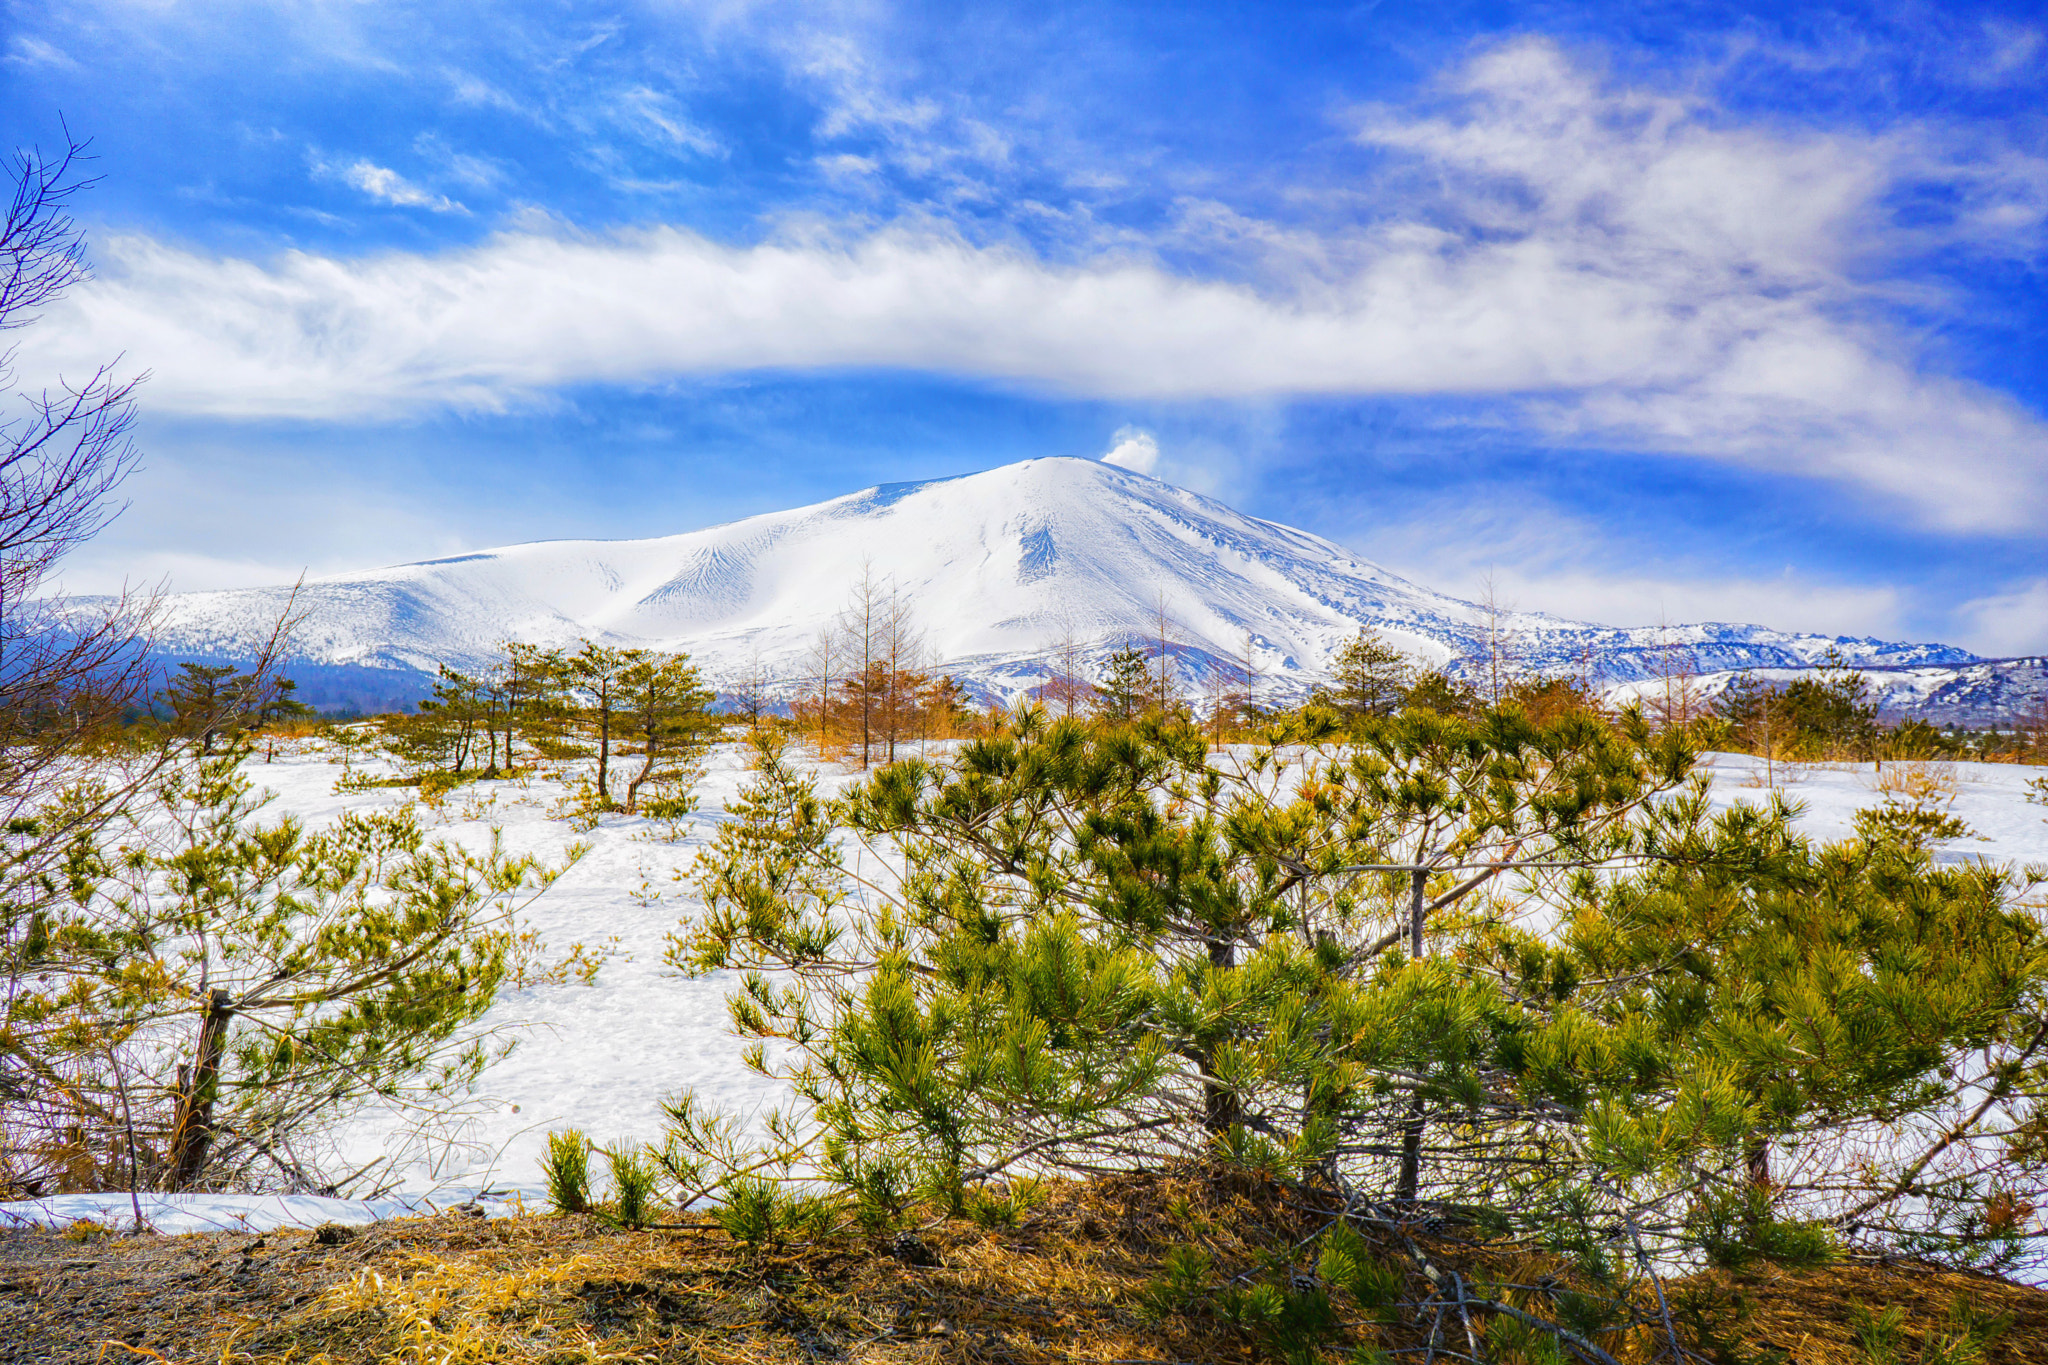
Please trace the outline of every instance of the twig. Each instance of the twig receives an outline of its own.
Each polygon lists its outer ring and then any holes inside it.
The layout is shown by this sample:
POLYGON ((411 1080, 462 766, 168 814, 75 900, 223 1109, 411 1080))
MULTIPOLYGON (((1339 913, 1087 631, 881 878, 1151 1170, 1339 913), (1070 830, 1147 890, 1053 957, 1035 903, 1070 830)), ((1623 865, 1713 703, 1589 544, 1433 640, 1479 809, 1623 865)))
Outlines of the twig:
POLYGON ((106 1049, 108 1060, 113 1070, 123 1109, 124 1130, 130 1163, 129 1189, 136 1233, 141 1234, 146 1228, 139 1202, 139 1173, 131 1105, 123 1070, 110 1043, 106 1049))
POLYGON ((1452 1277, 1455 1291, 1458 1296, 1458 1308, 1469 1344, 1476 1359, 1484 1360, 1484 1354, 1480 1348, 1466 1304, 1466 1296, 1461 1276, 1453 1270, 1452 1277))

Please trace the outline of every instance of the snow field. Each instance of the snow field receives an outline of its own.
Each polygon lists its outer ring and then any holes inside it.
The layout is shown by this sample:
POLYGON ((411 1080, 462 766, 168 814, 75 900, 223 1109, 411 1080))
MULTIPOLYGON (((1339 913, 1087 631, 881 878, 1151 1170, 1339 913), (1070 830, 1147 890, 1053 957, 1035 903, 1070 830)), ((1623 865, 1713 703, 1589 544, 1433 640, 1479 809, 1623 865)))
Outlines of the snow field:
MULTIPOLYGON (((347 1168, 382 1160, 374 1183, 391 1186, 384 1197, 349 1201, 296 1196, 142 1196, 144 1221, 164 1232, 357 1222, 440 1208, 479 1197, 494 1211, 543 1203, 539 1161, 548 1131, 576 1126, 597 1143, 657 1137, 662 1098, 688 1085, 711 1104, 755 1115, 781 1101, 780 1087, 745 1068, 723 1004, 733 973, 686 980, 663 964, 665 937, 700 908, 685 878, 747 777, 745 745, 721 744, 710 752, 695 813, 672 843, 660 821, 614 815, 581 832, 559 807, 561 784, 544 778, 480 783, 453 792, 440 810, 423 812, 429 833, 480 850, 499 829, 506 851, 559 865, 572 843, 589 850, 522 913, 555 958, 577 943, 608 956, 595 977, 506 989, 484 1023, 520 1045, 493 1065, 459 1111, 422 1126, 416 1116, 366 1112, 335 1137, 347 1168)), ((1956 763, 1888 766, 1892 785, 1917 786, 1974 831, 1940 851, 1944 859, 2048 865, 2048 808, 2027 802, 2027 783, 2048 768, 1956 763)), ((1704 760, 1719 803, 1768 800, 1770 782, 1804 807, 1799 826, 1816 839, 1846 838, 1855 811, 1884 800, 1872 765, 1767 765, 1744 754, 1710 754, 1704 760)), ((319 825, 346 810, 396 805, 412 798, 410 790, 383 788, 336 794, 341 767, 323 750, 307 749, 247 769, 256 784, 275 793, 266 818, 290 812, 319 825)), ((112 1226, 133 1225, 130 1196, 115 1192, 0 1205, 0 1220, 60 1226, 83 1217, 112 1226)), ((858 775, 827 765, 820 786, 828 792, 858 775)))
POLYGON ((2048 775, 2048 767, 1970 762, 1886 762, 1881 773, 1874 764, 1774 764, 1743 754, 1709 753, 1701 765, 1715 776, 1714 793, 1718 803, 1767 801, 1771 785, 1803 808, 1797 826, 1811 838, 1829 841, 1851 837, 1855 811, 1883 804, 1889 787, 1907 805, 1915 792, 1924 790, 1927 802, 1965 821, 1973 835, 1941 845, 1936 856, 1943 861, 1987 861, 2020 867, 2032 864, 2048 865, 2048 807, 2030 802, 2028 782, 2048 775))

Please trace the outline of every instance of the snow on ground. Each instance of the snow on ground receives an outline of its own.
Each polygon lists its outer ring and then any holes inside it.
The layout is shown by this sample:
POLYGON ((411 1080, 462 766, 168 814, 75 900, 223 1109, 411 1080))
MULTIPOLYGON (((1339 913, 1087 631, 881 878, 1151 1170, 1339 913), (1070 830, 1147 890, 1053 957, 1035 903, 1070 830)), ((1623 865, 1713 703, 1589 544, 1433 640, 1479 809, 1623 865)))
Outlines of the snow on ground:
POLYGON ((1945 862, 1985 861, 2018 867, 2033 864, 2048 866, 2048 807, 2030 802, 2028 782, 2048 775, 2048 767, 1968 762, 1886 763, 1881 773, 1872 763, 1774 764, 1743 754, 1714 753, 1704 756, 1702 765, 1715 775, 1715 797, 1721 802, 1766 800, 1772 786, 1804 809, 1797 824, 1804 834, 1821 841, 1851 837, 1855 811, 1884 803, 1888 788, 1909 805, 1916 791, 1925 793, 1926 801, 1963 820, 1973 834, 1938 846, 1936 857, 1945 862))
MULTIPOLYGON (((373 1116, 343 1143, 357 1163, 390 1153, 404 1192, 423 1192, 450 1184, 518 1191, 531 1200, 540 1197, 539 1161, 548 1131, 575 1126, 595 1142, 656 1139, 661 1129, 660 1100, 687 1086, 712 1104, 754 1114, 778 1101, 780 1089, 740 1063, 740 1043, 728 1030, 725 1004, 732 973, 687 980, 664 964, 665 938, 698 906, 684 879, 746 777, 744 745, 715 748, 697 792, 700 812, 681 822, 681 839, 658 820, 608 815, 596 828, 580 832, 557 811, 563 787, 545 779, 477 784, 449 798, 435 834, 480 847, 497 824, 507 849, 559 864, 572 843, 589 850, 526 910, 524 919, 558 957, 577 943, 606 957, 595 978, 504 991, 483 1024, 517 1040, 519 1046, 485 1075, 474 1114, 439 1133, 454 1146, 398 1147, 389 1116, 373 1116)), ((364 798, 332 796, 335 767, 302 760, 273 782, 265 769, 257 777, 280 792, 278 806, 311 813, 333 813, 364 798)), ((383 788, 374 797, 397 801, 406 795, 383 788)))
MULTIPOLYGON (((133 1230, 139 1221, 144 1229, 167 1235, 227 1231, 260 1232, 282 1227, 314 1228, 327 1223, 359 1225, 391 1218, 437 1213, 467 1201, 451 1190, 446 1197, 391 1197, 376 1199, 345 1199, 303 1195, 279 1195, 79 1193, 0 1204, 0 1228, 40 1226, 62 1228, 84 1221, 124 1232, 133 1230)), ((515 1205, 503 1200, 492 1203, 491 1212, 509 1211, 515 1205)))
MULTIPOLYGON (((494 1209, 541 1202, 538 1160, 548 1131, 574 1126, 599 1143, 659 1135, 662 1098, 688 1085, 712 1103, 755 1114, 779 1101, 779 1088, 744 1067, 723 1006, 732 974, 685 980, 663 964, 664 937, 697 908, 684 876, 747 776, 743 745, 715 748, 698 791, 700 809, 673 843, 656 821, 616 815, 581 833, 558 808, 562 787, 546 779, 485 783, 459 790, 428 822, 431 833, 481 848, 498 826, 508 850, 559 863, 571 843, 587 843, 589 851, 527 909, 526 918, 557 956, 576 943, 613 952, 592 983, 576 980, 505 991, 484 1023, 520 1040, 515 1051, 488 1070, 467 1111, 437 1124, 427 1140, 390 1114, 366 1114, 339 1138, 350 1166, 380 1159, 391 1197, 361 1201, 272 1196, 142 1196, 144 1220, 162 1231, 354 1222, 440 1208, 478 1197, 494 1209)), ((1879 781, 1917 788, 1970 825, 1973 835, 1943 847, 1943 859, 2048 864, 2048 808, 2027 802, 2027 782, 2048 769, 1974 763, 1887 765, 1883 780, 1869 765, 1769 765, 1744 755, 1714 754, 1705 758, 1721 802, 1764 800, 1773 784, 1804 807, 1800 827, 1817 839, 1846 837, 1855 811, 1884 800, 1879 781)), ((413 793, 386 787, 337 795, 338 766, 323 752, 305 752, 251 765, 250 776, 277 795, 268 815, 292 811, 315 823, 345 810, 399 804, 413 793)), ((0 1204, 0 1220, 59 1226, 84 1217, 111 1226, 131 1226, 135 1215, 127 1193, 0 1204)), ((847 780, 841 769, 826 770, 825 788, 847 780)))

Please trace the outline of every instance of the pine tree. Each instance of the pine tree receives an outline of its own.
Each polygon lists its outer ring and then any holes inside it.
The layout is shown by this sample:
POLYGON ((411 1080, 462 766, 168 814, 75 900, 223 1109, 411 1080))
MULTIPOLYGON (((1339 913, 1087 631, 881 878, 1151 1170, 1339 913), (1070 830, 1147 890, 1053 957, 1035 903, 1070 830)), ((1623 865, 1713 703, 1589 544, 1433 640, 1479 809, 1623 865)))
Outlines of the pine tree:
POLYGON ((201 755, 211 755, 219 742, 282 717, 305 713, 306 708, 289 698, 296 685, 266 667, 246 671, 233 664, 213 665, 185 662, 157 699, 171 714, 172 733, 197 744, 201 755))
MULTIPOLYGON (((516 907, 548 877, 535 861, 426 841, 412 806, 347 815, 320 833, 290 817, 267 823, 242 767, 247 750, 236 748, 163 771, 149 800, 71 848, 66 902, 38 913, 24 937, 8 940, 6 1144, 0 1171, 13 1196, 83 1179, 96 1188, 195 1189, 258 1185, 321 1193, 334 1179, 311 1159, 325 1130, 370 1101, 408 1108, 459 1095, 496 1051, 472 1029, 510 969, 516 907), (71 1174, 46 1164, 63 1151, 77 1154, 71 1174)), ((34 833, 17 829, 5 837, 10 854, 34 833)))
POLYGON ((597 760, 594 787, 597 809, 608 810, 614 806, 609 783, 621 676, 627 669, 645 658, 645 651, 607 647, 585 640, 578 652, 565 659, 567 678, 573 696, 580 704, 578 718, 583 729, 595 739, 597 760))
POLYGON ((1775 709, 1786 730, 1786 742, 1812 757, 1847 755, 1864 758, 1872 751, 1877 733, 1877 704, 1870 699, 1870 685, 1862 670, 1852 667, 1836 648, 1830 647, 1817 671, 1788 682, 1776 700, 1775 709))
POLYGON ((514 735, 523 738, 539 757, 564 757, 564 735, 573 718, 574 709, 570 697, 570 670, 564 650, 508 641, 503 645, 504 659, 502 674, 507 729, 505 747, 507 768, 517 772, 518 762, 514 747, 514 735))
POLYGON ((2009 1138, 2048 1130, 2048 940, 2001 871, 1936 867, 1912 834, 1869 819, 1850 842, 1817 849, 1794 836, 1786 804, 1716 810, 1683 730, 1574 713, 1540 725, 1514 707, 1467 719, 1416 709, 1362 723, 1345 743, 1316 719, 1246 758, 1212 761, 1197 733, 1156 717, 1116 728, 1049 719, 1034 707, 945 763, 899 762, 832 804, 765 745, 754 783, 700 866, 706 913, 671 945, 677 966, 750 972, 731 1005, 762 1069, 789 1077, 797 1100, 752 1154, 719 1143, 695 1101, 679 1102, 675 1141, 700 1183, 768 1164, 831 1181, 873 1218, 917 1192, 959 1209, 1008 1173, 1120 1170, 1193 1159, 1282 1180, 1394 1233, 1423 1215, 1458 1219, 1474 1236, 1563 1255, 1621 1299, 1632 1277, 1674 1259, 1815 1261, 1854 1237, 1966 1261, 2010 1257, 2019 1232, 1994 1212, 2048 1169, 2048 1153, 2009 1138), (903 868, 893 885, 847 875, 846 839, 869 866, 903 868))
POLYGON ((1351 716, 1389 716, 1400 708, 1414 679, 1414 667, 1407 657, 1371 630, 1362 630, 1340 650, 1332 669, 1332 684, 1318 699, 1351 716))
POLYGON ((650 780, 658 785, 689 784, 699 773, 695 761, 717 729, 717 722, 708 709, 715 696, 702 685, 699 672, 683 654, 637 656, 618 674, 617 703, 622 735, 628 736, 642 758, 641 766, 627 783, 624 807, 629 814, 638 811, 639 792, 650 780))
POLYGON ((1131 647, 1113 652, 1108 659, 1106 669, 1096 687, 1098 713, 1112 720, 1129 721, 1143 714, 1154 694, 1150 665, 1142 649, 1131 647))
POLYGON ((415 714, 386 720, 381 747, 414 778, 459 784, 465 774, 478 775, 483 765, 477 763, 492 723, 492 705, 485 682, 440 664, 430 697, 419 702, 415 714))
POLYGON ((1439 669, 1423 671, 1416 676, 1401 698, 1401 708, 1428 711, 1447 716, 1476 717, 1486 708, 1484 698, 1469 684, 1439 669))

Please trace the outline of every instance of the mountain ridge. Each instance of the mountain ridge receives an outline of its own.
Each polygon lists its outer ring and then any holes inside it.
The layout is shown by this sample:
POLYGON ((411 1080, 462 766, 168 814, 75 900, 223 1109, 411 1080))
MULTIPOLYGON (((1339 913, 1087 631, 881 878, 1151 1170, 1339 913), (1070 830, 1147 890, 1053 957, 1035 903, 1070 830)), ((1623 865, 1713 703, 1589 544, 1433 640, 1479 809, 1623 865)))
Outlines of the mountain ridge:
MULTIPOLYGON (((667 536, 632 540, 550 539, 321 577, 300 587, 296 657, 314 668, 431 672, 435 665, 482 667, 506 638, 553 646, 588 637, 615 644, 690 650, 714 681, 728 685, 758 662, 785 698, 802 692, 805 655, 863 573, 900 591, 923 629, 934 660, 984 699, 1013 699, 1043 682, 1065 636, 1079 640, 1091 668, 1117 647, 1166 639, 1191 682, 1250 660, 1268 700, 1298 698, 1324 677, 1336 650, 1361 628, 1372 628, 1424 664, 1456 668, 1485 634, 1487 607, 1426 588, 1316 534, 1242 513, 1204 495, 1101 462, 1049 456, 949 478, 877 485, 811 504, 667 536)), ((1616 685, 1656 675, 1678 653, 1698 672, 1812 667, 1830 650, 1871 668, 1956 667, 1982 662, 1956 646, 1783 631, 1735 622, 1617 628, 1538 612, 1496 613, 1528 669, 1552 673, 1594 670, 1616 685)), ((165 600, 158 648, 177 657, 236 658, 280 616, 291 589, 274 587, 172 594, 165 600)))

